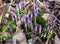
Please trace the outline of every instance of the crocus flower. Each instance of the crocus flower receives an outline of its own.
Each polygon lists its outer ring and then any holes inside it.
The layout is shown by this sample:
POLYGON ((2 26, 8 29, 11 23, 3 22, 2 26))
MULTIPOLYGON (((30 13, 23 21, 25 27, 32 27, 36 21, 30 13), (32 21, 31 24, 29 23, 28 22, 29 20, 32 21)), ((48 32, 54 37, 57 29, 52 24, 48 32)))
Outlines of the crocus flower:
POLYGON ((13 14, 16 19, 16 13, 14 12, 13 14))
POLYGON ((32 18, 34 11, 32 10, 30 10, 30 14, 31 18, 32 18))
POLYGON ((37 9, 34 9, 34 15, 37 15, 37 9))
POLYGON ((36 25, 36 17, 38 13, 38 9, 36 8, 38 8, 36 4, 35 3, 34 12, 34 25, 36 25))
POLYGON ((30 13, 29 18, 31 19, 29 19, 31 22, 32 23, 33 12, 34 11, 30 10, 30 13))
POLYGON ((16 8, 19 12, 19 3, 16 4, 16 8))
POLYGON ((37 26, 34 27, 35 33, 37 30, 37 26))
POLYGON ((33 28, 35 24, 36 26, 36 20, 35 9, 34 11, 34 15, 33 13, 34 19, 33 28))
POLYGON ((32 31, 33 34, 35 32, 33 28, 32 31))
POLYGON ((19 1, 19 7, 21 11, 21 5, 22 5, 19 1))
POLYGON ((28 20, 27 18, 28 24, 30 22, 30 18, 28 17, 27 16, 28 20))
POLYGON ((38 9, 39 7, 37 2, 36 4, 35 8, 35 12, 36 16, 38 13, 38 9))
POLYGON ((50 29, 50 26, 48 24, 47 29, 50 29))
POLYGON ((34 14, 37 15, 38 13, 38 8, 39 6, 37 2, 35 5, 34 12, 34 14))
POLYGON ((31 23, 32 22, 31 18, 32 20, 31 15, 29 15, 28 17, 28 21, 27 19, 28 23, 31 23))
POLYGON ((31 23, 31 27, 33 31, 33 26, 32 22, 33 12, 35 11, 31 10, 30 11, 30 15, 29 15, 31 23))
POLYGON ((34 27, 35 35, 37 31, 37 26, 34 27))
POLYGON ((19 15, 18 20, 21 21, 22 16, 20 16, 19 15))
POLYGON ((33 28, 32 19, 32 15, 31 13, 28 17, 28 23, 30 23, 31 27, 32 30, 33 28))
POLYGON ((32 15, 30 15, 28 16, 30 21, 31 21, 32 17, 32 15))
POLYGON ((34 9, 31 9, 30 12, 31 17, 32 17, 34 13, 34 9))

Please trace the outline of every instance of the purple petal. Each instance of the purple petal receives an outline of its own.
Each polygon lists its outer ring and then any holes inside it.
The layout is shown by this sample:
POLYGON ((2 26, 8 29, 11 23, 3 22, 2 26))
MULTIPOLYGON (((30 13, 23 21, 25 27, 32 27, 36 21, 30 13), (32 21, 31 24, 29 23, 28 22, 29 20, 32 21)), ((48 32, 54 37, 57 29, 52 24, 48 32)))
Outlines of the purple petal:
POLYGON ((38 14, 38 11, 39 5, 40 4, 36 3, 36 14, 38 14))
POLYGON ((23 4, 19 3, 19 7, 21 10, 21 5, 23 4))
POLYGON ((37 26, 36 27, 35 25, 34 30, 37 31, 37 26))
POLYGON ((19 4, 16 4, 16 9, 19 10, 19 4))
POLYGON ((14 16, 12 16, 12 20, 14 23, 14 16))
POLYGON ((30 10, 30 14, 32 18, 33 12, 33 10, 30 10))
POLYGON ((26 27, 27 25, 27 16, 25 14, 24 19, 24 23, 26 27))
POLYGON ((48 25, 47 29, 50 29, 50 26, 48 25))
POLYGON ((34 14, 37 15, 38 13, 38 4, 35 5, 34 14))
POLYGON ((32 32, 33 33, 36 31, 33 29, 32 32))
POLYGON ((14 11, 13 15, 16 17, 16 13, 14 11))
POLYGON ((31 23, 31 18, 32 17, 28 16, 28 23, 31 23))
POLYGON ((32 15, 32 10, 30 10, 30 15, 32 15))

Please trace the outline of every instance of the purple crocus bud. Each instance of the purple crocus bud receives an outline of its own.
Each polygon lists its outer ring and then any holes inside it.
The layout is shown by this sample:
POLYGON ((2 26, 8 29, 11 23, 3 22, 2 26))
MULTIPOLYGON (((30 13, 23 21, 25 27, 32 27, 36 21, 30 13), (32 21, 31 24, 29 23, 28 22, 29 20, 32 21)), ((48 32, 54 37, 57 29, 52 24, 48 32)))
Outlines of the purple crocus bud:
POLYGON ((32 30, 33 34, 35 31, 34 27, 32 30))
POLYGON ((34 11, 30 10, 30 15, 31 19, 33 16, 33 12, 34 11))
POLYGON ((31 19, 32 15, 30 15, 28 16, 30 21, 31 21, 31 19))
POLYGON ((37 13, 36 15, 37 12, 36 11, 38 10, 34 9, 34 14, 36 17, 37 13))
POLYGON ((49 24, 47 27, 48 31, 50 28, 49 24))
POLYGON ((34 25, 36 25, 36 17, 37 13, 36 15, 36 9, 34 9, 34 25))
POLYGON ((12 20, 14 23, 14 16, 12 16, 12 20))
POLYGON ((16 8, 19 12, 19 4, 17 2, 16 7, 16 8))
POLYGON ((51 11, 51 15, 55 13, 53 12, 56 10, 52 9, 51 11))
POLYGON ((34 27, 35 33, 37 30, 37 26, 34 27))
POLYGON ((36 3, 36 14, 38 14, 38 11, 39 5, 40 4, 36 3))
POLYGON ((24 17, 24 21, 27 22, 28 18, 25 14, 24 17))
POLYGON ((31 9, 30 12, 31 17, 32 17, 34 13, 34 9, 31 9))
POLYGON ((28 23, 31 23, 31 16, 29 14, 28 19, 28 23))
POLYGON ((39 29, 40 34, 42 29, 42 28, 40 24, 39 29))
POLYGON ((18 20, 20 21, 21 20, 19 15, 18 20))
POLYGON ((35 4, 34 14, 37 15, 38 13, 38 3, 35 4))
POLYGON ((14 12, 13 14, 16 19, 16 13, 14 12))
POLYGON ((24 18, 24 22, 26 30, 27 32, 27 16, 25 14, 24 18))
POLYGON ((21 11, 21 5, 22 5, 19 1, 19 7, 21 11))
POLYGON ((29 24, 30 21, 29 20, 30 18, 28 16, 28 20, 27 20, 29 24))

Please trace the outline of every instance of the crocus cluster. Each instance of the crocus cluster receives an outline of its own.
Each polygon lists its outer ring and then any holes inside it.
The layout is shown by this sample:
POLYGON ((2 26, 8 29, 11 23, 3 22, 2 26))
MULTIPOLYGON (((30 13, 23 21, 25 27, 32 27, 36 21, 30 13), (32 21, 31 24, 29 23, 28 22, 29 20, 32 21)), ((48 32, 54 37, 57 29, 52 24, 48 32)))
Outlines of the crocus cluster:
MULTIPOLYGON (((31 30, 35 32, 37 31, 37 27, 38 27, 36 23, 36 16, 38 15, 38 11, 39 5, 38 3, 33 4, 35 5, 33 10, 30 9, 30 14, 28 15, 26 15, 26 8, 25 10, 24 8, 25 12, 24 16, 21 17, 19 13, 19 7, 21 10, 21 3, 20 2, 16 4, 17 13, 19 16, 18 15, 18 20, 22 21, 21 20, 21 18, 24 17, 24 24, 26 29, 26 33, 29 29, 26 28, 30 26, 31 26, 31 30), (32 17, 34 17, 34 24, 32 22, 32 17), (34 16, 33 15, 34 13, 34 16)), ((40 33, 41 32, 41 28, 42 29, 40 24, 39 29, 40 33)), ((27 0, 24 0, 24 6, 26 4, 27 0)), ((14 21, 13 15, 12 17, 13 21, 14 21)), ((15 18, 16 16, 16 14, 14 13, 15 18)))
MULTIPOLYGON (((41 34, 42 26, 41 24, 37 25, 36 20, 37 15, 38 17, 39 10, 38 12, 39 8, 39 3, 35 2, 37 3, 34 2, 34 9, 30 9, 30 12, 28 16, 26 13, 26 9, 24 7, 24 15, 22 16, 20 16, 20 14, 22 10, 21 9, 22 9, 22 5, 21 2, 17 3, 16 6, 17 12, 15 13, 14 14, 12 17, 12 18, 14 22, 14 17, 19 16, 17 17, 18 21, 20 21, 24 20, 24 25, 27 33, 28 29, 29 31, 28 27, 31 26, 32 33, 33 32, 37 32, 35 31, 39 30, 39 34, 40 32, 41 34), (34 18, 34 23, 32 22, 32 18, 34 18), (18 15, 15 14, 17 13, 18 15), (20 8, 20 11, 19 9, 20 8), (22 18, 23 18, 23 19, 22 20, 22 18), (39 27, 40 28, 38 28, 38 27, 39 27)), ((27 0, 24 0, 24 6, 26 4, 27 0)), ((46 29, 50 29, 49 24, 46 29)), ((51 21, 51 18, 50 19, 51 21)))

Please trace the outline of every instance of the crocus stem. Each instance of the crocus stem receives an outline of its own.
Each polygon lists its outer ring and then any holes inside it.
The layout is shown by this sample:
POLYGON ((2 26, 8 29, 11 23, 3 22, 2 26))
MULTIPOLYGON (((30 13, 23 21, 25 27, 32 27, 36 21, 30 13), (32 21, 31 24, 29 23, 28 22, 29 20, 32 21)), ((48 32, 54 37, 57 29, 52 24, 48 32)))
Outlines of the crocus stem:
POLYGON ((41 33, 41 30, 42 28, 40 24, 39 29, 39 33, 41 33))
POLYGON ((25 27, 27 33, 27 23, 25 21, 25 27))
POLYGON ((24 22, 26 31, 27 33, 27 18, 25 14, 24 18, 24 22))
POLYGON ((33 25, 31 21, 31 28, 33 31, 33 25))
POLYGON ((31 9, 30 11, 30 15, 31 19, 31 28, 33 31, 33 27, 32 18, 33 14, 31 9))
POLYGON ((37 26, 35 26, 35 36, 37 31, 37 26))
POLYGON ((19 18, 20 15, 19 12, 19 3, 17 3, 16 6, 16 12, 19 18))
POLYGON ((19 1, 19 7, 21 12, 21 3, 19 1))
POLYGON ((35 8, 35 0, 34 1, 34 25, 36 25, 36 19, 35 8))

